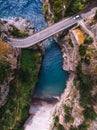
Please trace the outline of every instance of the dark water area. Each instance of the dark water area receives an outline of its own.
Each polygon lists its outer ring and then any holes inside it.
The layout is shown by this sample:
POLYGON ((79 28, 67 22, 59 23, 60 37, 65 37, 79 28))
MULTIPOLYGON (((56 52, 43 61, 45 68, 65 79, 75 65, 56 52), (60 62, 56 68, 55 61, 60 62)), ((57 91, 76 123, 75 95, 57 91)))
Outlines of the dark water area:
POLYGON ((61 96, 59 95, 63 92, 66 82, 66 80, 68 76, 67 72, 63 71, 62 68, 62 56, 61 51, 59 47, 55 42, 54 40, 49 46, 50 47, 46 49, 46 53, 43 59, 43 60, 40 72, 39 77, 38 83, 37 83, 34 96, 39 96, 44 98, 45 97, 47 98, 55 96, 61 96))
MULTIPOLYGON (((61 96, 59 95, 63 92, 66 82, 66 80, 68 76, 67 72, 62 70, 62 55, 61 51, 59 47, 53 39, 54 38, 50 38, 46 40, 45 39, 44 43, 46 50, 46 52, 43 59, 40 71, 39 76, 38 82, 35 88, 34 95, 36 97, 40 97, 38 96, 45 97, 50 97, 50 98, 54 96, 61 96)), ((8 19, 16 17, 23 17, 29 20, 35 27, 36 31, 38 31, 48 26, 47 25, 47 24, 42 13, 42 0, 0 0, 0 18, 7 19, 8 19)))

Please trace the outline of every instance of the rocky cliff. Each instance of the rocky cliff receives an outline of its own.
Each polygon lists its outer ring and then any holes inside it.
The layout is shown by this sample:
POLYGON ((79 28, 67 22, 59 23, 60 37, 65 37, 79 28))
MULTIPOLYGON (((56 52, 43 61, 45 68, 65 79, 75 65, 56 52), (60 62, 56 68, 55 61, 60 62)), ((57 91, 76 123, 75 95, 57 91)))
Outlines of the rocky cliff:
POLYGON ((32 94, 34 90, 34 88, 38 78, 38 74, 40 69, 42 57, 40 52, 44 52, 44 47, 42 44, 36 45, 27 49, 18 49, 13 47, 9 44, 7 43, 6 36, 8 36, 18 38, 23 38, 33 34, 34 32, 34 28, 29 21, 22 18, 15 18, 7 21, 3 20, 4 21, 0 21, 0 32, 1 36, 0 45, 0 129, 6 129, 4 130, 14 129, 18 130, 23 129, 23 126, 29 115, 29 111, 32 94))
MULTIPOLYGON (((96 80, 96 64, 97 58, 95 57, 96 55, 96 49, 93 45, 89 45, 87 42, 88 45, 81 45, 79 44, 84 44, 84 38, 80 30, 79 24, 75 26, 70 28, 59 33, 54 36, 55 39, 61 48, 63 56, 63 69, 69 72, 70 74, 66 84, 66 87, 64 91, 59 100, 59 102, 56 106, 56 111, 55 109, 53 128, 55 130, 96 130, 97 128, 97 109, 96 111, 97 105, 96 107, 97 101, 97 93, 96 89, 97 85, 96 80), (81 52, 84 48, 88 48, 84 56, 83 55, 82 56, 80 50, 81 52), (91 58, 87 59, 87 56, 91 58)), ((45 2, 47 3, 45 4, 44 5, 44 13, 46 17, 49 22, 47 23, 53 24, 56 20, 53 19, 56 12, 54 12, 56 5, 53 6, 53 4, 57 4, 59 2, 54 2, 50 0, 45 2)), ((93 22, 93 16, 88 18, 86 22, 86 23, 89 28, 89 23, 96 23, 94 22, 93 22)), ((93 28, 91 30, 94 34, 92 35, 95 35, 95 31, 92 30, 97 26, 94 24, 93 28)), ((83 31, 84 36, 88 36, 86 35, 83 31)))
MULTIPOLYGON (((19 17, 20 18, 15 18, 7 21, 5 20, 0 20, 0 38, 1 36, 0 41, 0 63, 8 63, 10 67, 10 72, 8 72, 9 74, 4 78, 2 82, 0 82, 0 107, 3 104, 6 99, 7 95, 8 97, 9 89, 10 82, 13 78, 14 80, 14 75, 13 75, 15 70, 18 68, 20 56, 21 56, 21 49, 15 48, 11 46, 11 45, 7 43, 6 39, 6 35, 7 36, 18 38, 21 38, 26 37, 33 34, 35 32, 34 27, 29 21, 23 18, 19 17)), ((29 49, 35 50, 40 49, 43 54, 45 50, 43 45, 42 44, 41 42, 40 44, 36 45, 29 49)), ((0 69, 2 69, 2 66, 0 66, 1 67, 0 69)), ((1 73, 3 73, 2 71, 1 73)))
POLYGON ((18 60, 19 54, 19 49, 13 48, 8 44, 1 40, 0 43, 0 76, 1 74, 0 83, 0 106, 3 104, 9 92, 9 87, 10 81, 14 78, 13 73, 15 69, 17 69, 18 60), (10 68, 10 72, 9 70, 10 68))

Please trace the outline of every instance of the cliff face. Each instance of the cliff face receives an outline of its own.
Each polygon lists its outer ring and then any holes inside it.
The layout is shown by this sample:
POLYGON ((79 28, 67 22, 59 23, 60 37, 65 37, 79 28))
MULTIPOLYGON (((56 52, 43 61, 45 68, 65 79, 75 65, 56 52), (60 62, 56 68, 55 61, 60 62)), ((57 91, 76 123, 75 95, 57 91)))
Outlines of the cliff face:
MULTIPOLYGON (((85 34, 86 32, 87 31, 83 30, 81 26, 76 25, 75 27, 72 27, 55 35, 54 37, 55 39, 58 43, 61 48, 63 55, 63 69, 69 72, 70 73, 69 78, 67 81, 65 90, 64 91, 60 98, 59 103, 57 104, 54 116, 54 122, 53 127, 54 125, 54 130, 60 130, 58 129, 65 130, 96 130, 97 128, 97 99, 97 93, 96 89, 97 85, 96 78, 97 71, 97 67, 95 66, 97 62, 96 51, 97 51, 94 45, 95 45, 96 42, 90 45, 91 44, 86 43, 84 44, 85 39, 86 39, 88 34, 85 34), (82 56, 81 54, 85 47, 88 50, 82 56), (82 33, 80 29, 84 31, 82 33), (84 37, 83 36, 84 33, 84 37)), ((93 21, 94 14, 87 19, 85 23, 87 27, 93 34, 95 37, 95 28, 96 26, 95 21, 93 21), (90 23, 94 24, 93 28, 92 25, 90 28, 90 23)), ((54 5, 54 2, 50 0, 50 4, 47 0, 45 15, 48 15, 49 10, 51 10, 52 14, 52 15, 51 19, 46 16, 46 17, 50 24, 54 23, 54 21, 52 21, 52 17, 54 17, 54 12, 53 12, 56 7, 52 8, 52 2, 54 5)), ((95 41, 96 36, 93 40, 95 41)))
POLYGON ((49 0, 43 0, 43 13, 46 20, 49 25, 53 24, 54 22, 53 18, 54 16, 51 10, 51 6, 49 2, 49 0))
MULTIPOLYGON (((54 38, 56 42, 57 42, 60 47, 63 54, 63 64, 62 68, 67 71, 69 72, 71 71, 75 71, 76 69, 77 64, 78 60, 75 59, 78 59, 79 55, 78 57, 79 53, 78 55, 78 45, 74 37, 73 36, 72 31, 70 31, 68 30, 70 29, 66 30, 66 32, 62 31, 57 34, 54 35, 54 38), (69 45, 68 43, 69 41, 69 45)), ((54 3, 50 0, 44 0, 43 3, 43 12, 46 19, 48 23, 48 25, 50 25, 54 24, 55 21, 54 20, 55 15, 54 12, 55 7, 54 3), (54 6, 53 8, 51 7, 54 6)), ((64 16, 63 14, 65 13, 65 7, 64 3, 61 3, 61 4, 62 8, 61 12, 60 12, 62 17, 61 18, 61 19, 65 17, 64 16)), ((58 0, 59 4, 60 5, 61 0, 60 3, 58 0)), ((61 7, 58 7, 60 8, 61 8, 61 7)))
POLYGON ((4 21, 0 20, 0 38, 1 36, 0 41, 0 64, 2 64, 1 68, 2 69, 6 69, 6 73, 5 71, 1 71, 1 77, 4 79, 0 79, 1 80, 3 81, 1 82, 0 83, 0 107, 3 104, 6 99, 7 95, 8 97, 9 90, 9 86, 12 79, 14 79, 14 75, 13 74, 15 69, 17 69, 19 57, 20 55, 20 49, 14 48, 6 42, 2 40, 6 35, 9 36, 13 36, 13 38, 15 33, 16 35, 16 37, 18 32, 17 32, 15 31, 19 30, 22 32, 22 36, 24 32, 24 34, 28 34, 28 35, 32 34, 32 33, 31 29, 32 29, 33 31, 33 27, 31 28, 31 25, 27 20, 20 18, 15 18, 15 19, 8 21, 4 21), (9 64, 9 67, 3 65, 5 64, 9 64), (3 66, 6 68, 2 68, 3 66), (10 71, 7 70, 11 69, 10 70, 10 71), (16 30, 13 29, 15 28, 16 30), (3 75, 4 72, 4 77, 3 75))
MULTIPOLYGON (((69 78, 66 85, 66 88, 63 93, 58 104, 57 105, 55 113, 54 120, 55 130, 57 130, 60 126, 61 125, 63 126, 63 130, 73 130, 71 129, 78 130, 96 130, 97 128, 97 94, 96 87, 97 89, 96 77, 96 73, 93 72, 93 69, 91 69, 92 61, 90 65, 87 65, 84 63, 79 62, 80 66, 78 64, 77 70, 74 72, 70 73, 69 78), (90 68, 90 72, 89 69, 88 70, 87 72, 87 68, 89 68, 90 68), (58 119, 57 123, 56 120, 56 119, 58 119), (80 68, 81 67, 83 68, 80 68)), ((96 56, 93 53, 92 58, 96 56)), ((94 58, 94 60, 96 64, 97 59, 95 60, 94 58)), ((94 50, 93 47, 92 49, 94 50)), ((94 66, 95 69, 95 64, 94 66)))
POLYGON ((40 69, 42 57, 41 54, 42 51, 44 51, 44 46, 41 44, 31 47, 27 49, 18 49, 13 47, 7 43, 4 41, 6 41, 5 37, 8 36, 18 38, 23 38, 33 34, 34 32, 34 28, 27 20, 20 18, 16 18, 9 21, 1 21, 0 27, 1 29, 1 37, 5 40, 0 40, 0 129, 14 129, 18 130, 23 129, 23 126, 29 115, 29 110, 32 97, 32 94, 34 90, 34 88, 38 78, 38 74, 40 69), (38 50, 41 50, 41 53, 40 51, 38 50))
MULTIPOLYGON (((0 41, 0 65, 2 64, 2 66, 0 66, 0 70, 3 66, 6 68, 3 68, 5 70, 9 72, 1 71, 2 77, 3 79, 0 79, 1 80, 3 81, 1 82, 0 80, 0 107, 3 104, 6 99, 7 95, 8 97, 9 90, 9 86, 10 82, 14 79, 14 72, 17 68, 19 63, 19 58, 21 54, 21 50, 13 47, 7 43, 5 38, 7 36, 18 38, 23 38, 33 34, 34 32, 34 28, 29 21, 24 19, 20 17, 19 18, 15 18, 7 21, 3 20, 4 21, 0 20, 0 38, 1 36, 0 41), (8 64, 9 66, 9 67, 3 65, 4 64, 8 64), (4 75, 3 77, 3 72, 5 72, 4 75), (5 40, 2 40, 3 39, 5 40)), ((44 47, 41 43, 37 45, 36 45, 29 49, 34 50, 35 50, 39 49, 43 51, 40 52, 44 52, 45 51, 44 47)))
POLYGON ((17 65, 18 59, 17 61, 19 54, 19 49, 12 48, 12 47, 3 41, 1 39, 0 44, 0 76, 1 74, 0 83, 0 106, 3 104, 9 92, 9 87, 10 81, 14 78, 13 73, 16 68, 17 70, 17 65))

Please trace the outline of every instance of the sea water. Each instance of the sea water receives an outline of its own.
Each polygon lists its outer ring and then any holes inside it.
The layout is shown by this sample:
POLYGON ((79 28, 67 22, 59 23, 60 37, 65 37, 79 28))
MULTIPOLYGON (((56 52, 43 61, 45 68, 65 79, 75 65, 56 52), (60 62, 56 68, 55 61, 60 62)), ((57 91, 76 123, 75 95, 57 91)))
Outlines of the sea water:
MULTIPOLYGON (((39 97, 44 97, 61 96, 59 95, 63 92, 66 82, 66 80, 68 76, 67 72, 62 69, 62 55, 61 51, 59 47, 56 43, 53 38, 50 38, 44 42, 45 48, 45 55, 44 55, 40 71, 39 76, 39 78, 35 88, 34 95, 34 96, 39 97)), ((29 20, 35 26, 35 30, 38 31, 48 26, 47 25, 47 24, 44 17, 42 13, 42 0, 0 0, 0 18, 10 19, 14 17, 23 17, 29 20)))

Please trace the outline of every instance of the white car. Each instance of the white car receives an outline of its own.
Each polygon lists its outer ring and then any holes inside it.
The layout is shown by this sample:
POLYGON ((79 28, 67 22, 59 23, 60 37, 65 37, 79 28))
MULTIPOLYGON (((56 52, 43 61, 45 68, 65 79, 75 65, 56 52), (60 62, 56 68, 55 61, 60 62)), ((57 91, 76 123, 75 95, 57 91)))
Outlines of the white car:
POLYGON ((79 19, 79 17, 81 16, 77 15, 72 19, 79 19))
POLYGON ((76 15, 76 19, 77 19, 81 16, 78 15, 76 15))

